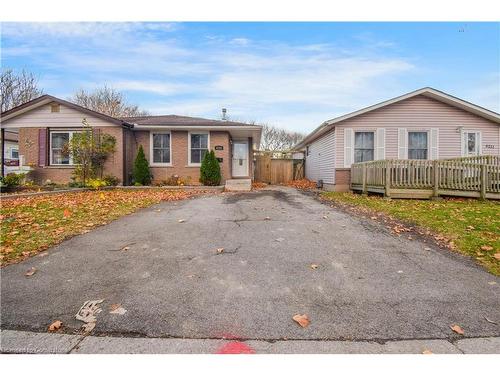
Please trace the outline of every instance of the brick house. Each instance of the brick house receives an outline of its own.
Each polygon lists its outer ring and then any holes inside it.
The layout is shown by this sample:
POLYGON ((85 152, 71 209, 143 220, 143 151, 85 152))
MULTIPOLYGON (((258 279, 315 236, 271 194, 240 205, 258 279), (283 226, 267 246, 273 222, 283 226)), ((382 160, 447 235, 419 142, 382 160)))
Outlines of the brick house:
MULTIPOLYGON (((49 180, 56 183, 70 183, 74 166, 70 156, 64 155, 61 150, 75 132, 81 131, 84 118, 94 131, 112 135, 116 138, 116 152, 106 160, 104 173, 119 178, 123 185, 132 183, 132 173, 133 163, 138 149, 141 144, 151 167, 154 183, 163 181, 175 175, 187 180, 194 185, 199 184, 199 176, 201 161, 207 150, 214 150, 221 166, 223 183, 231 179, 251 179, 253 175, 253 150, 258 148, 260 142, 261 126, 222 120, 215 120, 173 115, 148 116, 124 118, 117 118, 93 111, 47 94, 1 114, 0 121, 3 135, 6 131, 18 133, 20 164, 32 166, 31 176, 37 183, 43 183, 49 180)), ((1 173, 5 173, 4 166, 1 173)))

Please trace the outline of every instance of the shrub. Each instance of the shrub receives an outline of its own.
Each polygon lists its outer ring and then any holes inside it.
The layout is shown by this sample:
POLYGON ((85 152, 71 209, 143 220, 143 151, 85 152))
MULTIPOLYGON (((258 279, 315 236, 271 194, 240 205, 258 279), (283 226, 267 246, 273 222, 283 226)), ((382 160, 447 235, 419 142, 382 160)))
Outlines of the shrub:
POLYGON ((112 175, 105 175, 103 178, 104 181, 106 182, 107 186, 116 186, 120 183, 120 179, 112 175))
POLYGON ((26 176, 26 173, 14 174, 16 173, 10 173, 3 177, 2 177, 0 181, 2 186, 13 187, 21 185, 24 180, 26 176))
POLYGON ((200 182, 205 185, 214 186, 219 185, 221 181, 221 172, 219 163, 215 156, 214 150, 206 153, 203 159, 200 169, 200 182))
POLYGON ((148 162, 145 156, 144 151, 142 145, 139 148, 134 164, 133 175, 134 185, 149 185, 151 181, 151 174, 148 162))
POLYGON ((92 178, 87 180, 86 186, 97 190, 99 188, 107 186, 107 182, 102 179, 97 178, 93 179, 92 178))

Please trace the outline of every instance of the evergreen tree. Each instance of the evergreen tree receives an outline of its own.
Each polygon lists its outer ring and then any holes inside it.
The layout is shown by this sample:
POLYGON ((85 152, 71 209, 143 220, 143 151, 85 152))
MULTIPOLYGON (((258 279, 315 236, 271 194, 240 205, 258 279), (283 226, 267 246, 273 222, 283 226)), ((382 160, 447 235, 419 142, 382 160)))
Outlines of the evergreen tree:
POLYGON ((134 184, 143 185, 149 185, 151 181, 151 174, 148 161, 146 159, 142 145, 139 148, 134 164, 133 173, 134 184))
POLYGON ((200 169, 200 182, 205 185, 214 186, 220 185, 221 179, 222 179, 220 167, 219 163, 217 159, 213 150, 212 151, 205 153, 200 169))

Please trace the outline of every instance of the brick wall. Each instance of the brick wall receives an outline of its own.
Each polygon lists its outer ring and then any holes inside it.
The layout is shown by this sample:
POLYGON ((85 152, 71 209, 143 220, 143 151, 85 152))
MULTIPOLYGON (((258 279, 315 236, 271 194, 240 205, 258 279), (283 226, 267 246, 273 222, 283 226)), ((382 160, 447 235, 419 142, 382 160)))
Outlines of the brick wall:
MULTIPOLYGON (((40 168, 38 159, 39 155, 39 130, 44 128, 19 128, 19 154, 24 156, 25 160, 25 164, 33 164, 35 169, 31 172, 29 177, 38 183, 44 183, 48 180, 53 182, 62 184, 70 182, 74 168, 70 166, 52 166, 48 165, 40 168)), ((105 164, 104 173, 118 177, 121 181, 123 178, 123 128, 118 127, 105 127, 99 128, 102 134, 110 134, 116 138, 116 152, 109 157, 105 164)))
POLYGON ((350 169, 336 169, 335 172, 335 186, 334 190, 337 191, 344 192, 349 191, 350 183, 350 169))
MULTIPOLYGON (((173 175, 177 175, 183 178, 190 178, 190 183, 194 185, 199 184, 200 166, 188 166, 188 131, 180 131, 171 131, 172 166, 164 167, 151 167, 153 178, 153 183, 158 183, 169 178, 173 175)), ((222 131, 210 131, 210 148, 213 149, 217 146, 223 146, 223 150, 215 150, 216 157, 223 158, 223 162, 221 163, 222 183, 227 179, 231 178, 230 164, 231 158, 229 133, 222 131)), ((134 131, 135 138, 136 150, 142 145, 147 159, 151 165, 150 152, 150 131, 134 131)))

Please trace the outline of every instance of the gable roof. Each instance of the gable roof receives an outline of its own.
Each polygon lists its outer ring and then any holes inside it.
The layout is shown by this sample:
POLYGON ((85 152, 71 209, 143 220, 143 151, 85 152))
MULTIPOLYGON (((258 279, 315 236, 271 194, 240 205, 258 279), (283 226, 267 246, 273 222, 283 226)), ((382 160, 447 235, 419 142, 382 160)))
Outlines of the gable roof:
POLYGON ((155 116, 121 117, 121 119, 132 124, 158 126, 252 126, 259 127, 258 125, 222 120, 217 120, 194 117, 173 115, 159 115, 155 116))
POLYGON ((500 114, 438 90, 429 87, 425 87, 411 92, 353 112, 325 121, 292 149, 297 150, 305 146, 329 131, 338 123, 345 120, 364 114, 395 103, 420 95, 425 96, 444 103, 464 110, 494 122, 500 125, 500 114))
POLYGON ((41 96, 9 110, 1 113, 0 121, 4 121, 17 116, 21 114, 42 106, 52 102, 55 102, 60 104, 90 115, 97 117, 110 122, 127 127, 133 127, 133 125, 121 119, 106 115, 102 113, 94 111, 71 102, 49 95, 43 95, 41 96))

